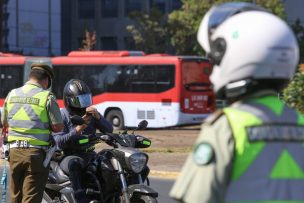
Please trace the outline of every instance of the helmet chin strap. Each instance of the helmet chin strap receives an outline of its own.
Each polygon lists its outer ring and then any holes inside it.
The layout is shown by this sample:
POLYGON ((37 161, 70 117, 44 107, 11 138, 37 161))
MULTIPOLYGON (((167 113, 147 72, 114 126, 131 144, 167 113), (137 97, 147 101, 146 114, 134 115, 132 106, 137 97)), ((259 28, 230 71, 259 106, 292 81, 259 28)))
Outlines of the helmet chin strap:
POLYGON ((233 98, 237 98, 244 95, 245 94, 249 92, 249 88, 250 90, 256 83, 257 85, 257 81, 256 81, 252 79, 245 79, 240 81, 232 82, 230 83, 225 86, 225 95, 227 99, 233 98))

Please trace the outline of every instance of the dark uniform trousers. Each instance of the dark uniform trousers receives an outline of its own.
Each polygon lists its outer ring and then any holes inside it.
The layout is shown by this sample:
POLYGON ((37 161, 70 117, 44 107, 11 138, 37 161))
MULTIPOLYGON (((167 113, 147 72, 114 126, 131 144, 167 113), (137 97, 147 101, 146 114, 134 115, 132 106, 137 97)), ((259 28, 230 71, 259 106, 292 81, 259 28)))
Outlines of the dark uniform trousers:
POLYGON ((11 196, 11 203, 41 203, 42 198, 45 185, 48 177, 49 167, 45 168, 43 164, 46 152, 41 149, 35 148, 21 148, 14 148, 10 149, 9 159, 10 171, 10 180, 11 188, 10 192, 11 196))

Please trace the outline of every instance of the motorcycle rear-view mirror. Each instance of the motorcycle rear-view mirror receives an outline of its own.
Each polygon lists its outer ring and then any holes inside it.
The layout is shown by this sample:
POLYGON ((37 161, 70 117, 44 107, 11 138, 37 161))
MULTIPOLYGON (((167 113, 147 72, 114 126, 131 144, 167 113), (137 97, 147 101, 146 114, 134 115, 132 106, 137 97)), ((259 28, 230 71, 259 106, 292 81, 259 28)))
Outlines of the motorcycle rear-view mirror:
POLYGON ((138 125, 137 130, 143 130, 147 128, 148 124, 149 123, 145 120, 142 120, 138 125))
POLYGON ((108 135, 101 135, 100 138, 102 141, 107 142, 111 141, 113 139, 108 135))
POLYGON ((70 117, 71 122, 75 125, 81 125, 85 123, 84 119, 80 116, 76 115, 74 115, 70 117))

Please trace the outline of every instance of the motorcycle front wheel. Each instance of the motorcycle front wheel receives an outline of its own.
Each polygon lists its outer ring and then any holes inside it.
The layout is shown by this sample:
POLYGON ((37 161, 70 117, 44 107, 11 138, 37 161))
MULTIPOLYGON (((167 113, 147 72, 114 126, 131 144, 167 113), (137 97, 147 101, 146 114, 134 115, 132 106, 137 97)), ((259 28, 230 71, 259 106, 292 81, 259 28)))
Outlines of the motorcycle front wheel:
POLYGON ((132 197, 130 201, 133 203, 158 203, 156 199, 156 198, 150 196, 144 195, 136 195, 132 197))

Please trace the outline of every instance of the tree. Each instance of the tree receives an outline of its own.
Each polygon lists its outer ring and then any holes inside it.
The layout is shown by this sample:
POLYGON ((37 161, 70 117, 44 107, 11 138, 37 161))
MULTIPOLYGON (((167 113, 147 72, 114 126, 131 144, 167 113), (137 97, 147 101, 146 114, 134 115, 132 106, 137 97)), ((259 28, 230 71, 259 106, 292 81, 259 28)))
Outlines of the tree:
POLYGON ((96 34, 95 30, 92 34, 87 30, 85 32, 85 38, 86 39, 82 40, 82 43, 83 47, 79 49, 83 51, 88 51, 92 50, 94 46, 96 43, 96 34))
MULTIPOLYGON (((304 72, 303 74, 304 69, 304 65, 301 66, 298 70, 294 77, 287 87, 283 91, 283 99, 289 106, 298 110, 302 113, 304 113, 304 72)), ((300 20, 296 20, 296 22, 291 26, 297 38, 299 44, 300 58, 300 63, 304 63, 304 26, 302 25, 301 24, 300 20)))
MULTIPOLYGON (((282 0, 256 0, 256 4, 261 6, 269 10, 273 13, 281 18, 281 19, 286 20, 287 16, 285 10, 284 3, 283 5, 282 0)), ((251 2, 250 0, 249 2, 251 2)))
POLYGON ((136 49, 141 50, 147 53, 161 53, 165 52, 167 44, 166 42, 167 38, 167 30, 165 26, 164 15, 156 8, 151 8, 150 13, 132 12, 129 16, 135 23, 135 25, 129 25, 126 27, 127 31, 131 33, 136 46, 136 49))
MULTIPOLYGON (((171 44, 175 49, 177 54, 188 54, 201 55, 203 52, 197 41, 197 32, 202 18, 207 11, 214 5, 225 2, 231 2, 231 0, 182 0, 183 5, 181 9, 174 11, 169 14, 168 23, 168 28, 171 40, 171 44)), ((270 10, 277 15, 284 19, 286 16, 282 2, 279 0, 256 0, 256 4, 260 5, 270 10)), ((247 0, 243 0, 243 2, 251 2, 253 1, 247 0)))
POLYGON ((180 10, 176 10, 169 14, 168 23, 168 27, 171 41, 171 45, 175 48, 177 54, 201 54, 202 50, 198 44, 196 37, 198 28, 203 15, 204 15, 211 6, 210 1, 204 0, 182 0, 183 5, 180 10))
MULTIPOLYGON (((299 68, 297 73, 296 73, 294 77, 287 87, 283 91, 283 100, 291 107, 296 109, 302 113, 304 113, 304 75, 303 70, 304 72, 304 67, 302 64, 302 68, 299 68)), ((300 63, 304 63, 304 28, 301 24, 300 20, 296 20, 296 21, 292 26, 292 28, 297 38, 299 44, 300 58, 300 63)))
MULTIPOLYGON (((183 5, 180 9, 172 12, 166 17, 156 8, 151 9, 151 13, 143 13, 137 12, 133 13, 129 16, 136 24, 127 26, 127 30, 132 34, 137 49, 142 50, 148 53, 165 52, 172 47, 175 53, 181 55, 201 55, 204 53, 197 41, 197 32, 202 18, 207 11, 214 5, 226 2, 231 2, 231 0, 181 0, 183 5)), ((260 5, 274 13, 285 20, 286 16, 283 4, 280 0, 255 0, 256 4, 260 5)), ((252 2, 252 0, 243 0, 243 2, 252 2)))
POLYGON ((304 113, 304 75, 300 68, 299 70, 295 75, 293 79, 289 84, 283 91, 283 99, 291 108, 295 108, 296 109, 302 113, 304 113))

